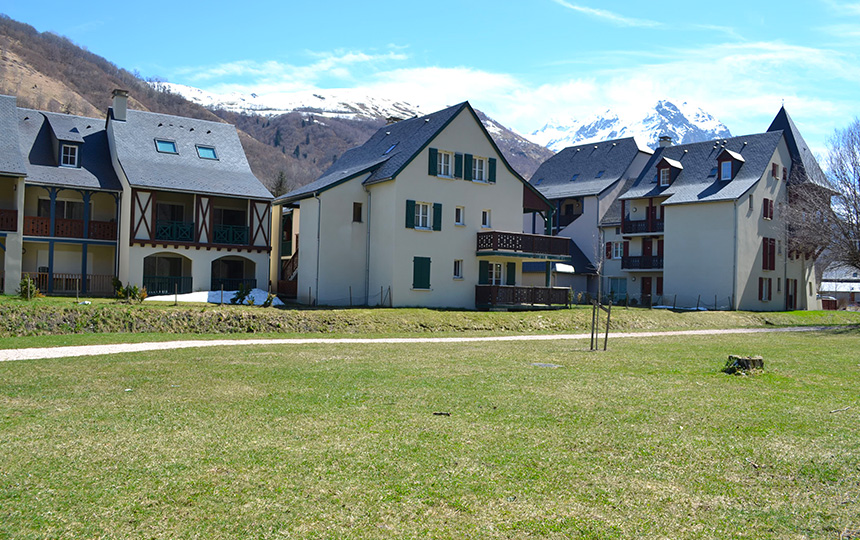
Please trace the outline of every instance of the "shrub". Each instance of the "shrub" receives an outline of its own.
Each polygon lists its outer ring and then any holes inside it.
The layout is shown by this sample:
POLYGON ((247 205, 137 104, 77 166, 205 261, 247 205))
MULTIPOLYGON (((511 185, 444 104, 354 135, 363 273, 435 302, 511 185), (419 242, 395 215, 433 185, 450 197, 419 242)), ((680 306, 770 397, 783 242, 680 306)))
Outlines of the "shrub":
POLYGON ((275 297, 275 295, 270 292, 267 296, 266 300, 262 303, 262 307, 266 308, 271 306, 273 301, 275 297))
POLYGON ((229 301, 233 304, 244 304, 248 298, 251 291, 251 287, 245 283, 241 283, 234 297, 229 301))
POLYGON ((34 280, 28 275, 24 275, 20 281, 17 293, 21 299, 29 300, 33 298, 43 297, 34 280))
POLYGON ((143 301, 148 295, 145 287, 139 287, 131 284, 123 286, 121 281, 115 278, 113 283, 115 290, 115 294, 118 299, 127 303, 137 302, 139 303, 143 301))

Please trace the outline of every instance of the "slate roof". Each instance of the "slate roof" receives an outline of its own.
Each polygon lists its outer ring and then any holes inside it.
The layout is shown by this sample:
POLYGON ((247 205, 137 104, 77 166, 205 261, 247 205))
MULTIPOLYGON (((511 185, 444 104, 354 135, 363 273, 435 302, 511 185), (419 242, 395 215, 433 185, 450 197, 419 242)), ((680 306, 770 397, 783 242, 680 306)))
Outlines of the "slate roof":
POLYGON ((854 282, 860 282, 860 270, 851 266, 835 263, 828 266, 823 273, 822 280, 837 282, 849 281, 854 282))
POLYGON ((133 110, 128 110, 126 121, 111 120, 118 160, 130 184, 135 187, 269 200, 274 197, 252 173, 234 125, 184 117, 133 110), (175 141, 178 154, 159 153, 156 149, 155 139, 175 141), (214 147, 218 160, 204 159, 198 156, 196 145, 214 147))
POLYGON ((596 195, 609 188, 619 180, 639 153, 640 148, 633 137, 568 147, 546 160, 537 170, 531 178, 530 183, 549 199, 559 199, 583 196, 596 195))
MULTIPOLYGON (((621 226, 621 213, 622 206, 620 197, 616 197, 615 199, 607 210, 600 222, 601 226, 621 226)), ((625 182, 620 191, 621 194, 628 192, 637 181, 637 178, 628 178, 625 182)))
POLYGON ((11 96, 0 96, 0 135, 0 170, 0 174, 15 176, 25 176, 27 172, 20 145, 18 127, 18 116, 16 102, 16 98, 11 96))
POLYGON ((17 129, 19 140, 19 152, 24 158, 28 183, 74 188, 115 191, 121 191, 122 187, 114 169, 111 160, 104 120, 19 108, 17 112, 17 129), (71 142, 79 143, 79 168, 58 166, 58 156, 54 150, 51 134, 57 130, 70 131, 76 129, 76 140, 71 142))
POLYGON ((781 130, 784 134, 792 160, 792 171, 789 179, 790 183, 810 182, 819 186, 832 189, 824 173, 784 106, 780 110, 768 129, 769 132, 781 130))
MULTIPOLYGON (((571 266, 573 266, 575 274, 597 274, 596 270, 589 259, 580 249, 575 242, 571 241, 570 246, 571 266)), ((522 273, 541 273, 545 272, 545 262, 540 262, 527 261, 522 263, 522 273)), ((552 267, 554 271, 556 263, 552 262, 552 267)))
POLYGON ((279 197, 275 203, 289 202, 309 197, 315 192, 319 192, 362 174, 371 173, 363 184, 371 184, 391 179, 403 168, 452 120, 464 109, 470 106, 467 101, 421 117, 404 120, 381 128, 365 143, 346 152, 315 181, 279 197))
POLYGON ((624 200, 654 197, 668 197, 662 205, 735 200, 747 192, 769 169, 772 157, 783 134, 782 130, 704 142, 658 148, 635 183, 618 198, 624 200), (717 172, 717 157, 725 150, 739 154, 745 159, 731 181, 720 181, 717 172), (678 161, 683 165, 671 185, 661 187, 658 182, 656 165, 664 157, 678 161))

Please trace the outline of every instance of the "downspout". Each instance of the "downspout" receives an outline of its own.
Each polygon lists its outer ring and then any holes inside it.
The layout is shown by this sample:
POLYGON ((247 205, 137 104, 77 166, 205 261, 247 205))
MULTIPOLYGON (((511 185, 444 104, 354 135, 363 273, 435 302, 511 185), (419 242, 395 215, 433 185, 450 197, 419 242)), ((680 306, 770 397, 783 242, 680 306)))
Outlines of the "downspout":
MULTIPOLYGON (((546 236, 552 236, 553 220, 553 210, 551 206, 547 211, 547 217, 545 231, 546 236)), ((549 289, 551 286, 551 267, 552 263, 548 260, 545 264, 545 286, 549 289)))
POLYGON ((372 199, 370 191, 365 184, 364 189, 367 194, 367 207, 366 230, 366 252, 365 275, 365 298, 364 305, 369 306, 370 261, 371 249, 370 243, 371 239, 371 209, 372 199))
POLYGON ((737 310, 739 305, 739 301, 737 288, 738 278, 737 276, 738 272, 738 206, 740 203, 740 198, 733 206, 734 213, 733 230, 734 239, 733 266, 732 310, 737 310))
MULTIPOLYGON (((319 293, 319 282, 320 260, 320 256, 321 246, 320 242, 321 236, 320 232, 321 230, 321 201, 318 196, 318 192, 314 192, 314 198, 317 200, 318 206, 317 235, 316 264, 315 287, 315 291, 316 305, 318 305, 319 293)), ((309 303, 310 305, 310 298, 309 303)))

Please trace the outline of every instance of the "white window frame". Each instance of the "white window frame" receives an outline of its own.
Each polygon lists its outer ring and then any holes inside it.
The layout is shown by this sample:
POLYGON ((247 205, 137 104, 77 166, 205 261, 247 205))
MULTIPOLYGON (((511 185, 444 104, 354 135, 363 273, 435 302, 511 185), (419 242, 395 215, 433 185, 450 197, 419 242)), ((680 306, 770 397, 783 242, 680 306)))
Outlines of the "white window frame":
POLYGON ((489 262, 488 269, 488 285, 494 285, 499 286, 503 284, 502 268, 502 264, 497 262, 489 262))
POLYGON ((61 147, 60 166, 72 168, 78 168, 78 158, 79 150, 77 145, 63 144, 61 147))
POLYGON ((487 209, 482 210, 482 214, 481 227, 484 228, 491 228, 491 210, 487 209))
POLYGON ((731 161, 721 161, 720 164, 720 180, 725 181, 732 179, 732 174, 733 166, 731 161))
POLYGON ((669 186, 670 182, 671 172, 669 168, 661 168, 659 174, 660 178, 659 185, 662 187, 669 186))
POLYGON ((416 200, 415 207, 415 222, 414 220, 415 229, 428 230, 432 229, 432 203, 418 202, 416 200))
POLYGON ((486 158, 473 156, 472 161, 472 180, 478 182, 488 182, 488 159, 486 158))
POLYGON ((454 153, 443 151, 437 151, 437 176, 445 177, 449 178, 453 177, 453 171, 454 153))
POLYGON ((624 241, 616 241, 612 243, 612 259, 623 259, 623 247, 624 241))
POLYGON ((455 259, 454 262, 453 275, 453 279, 463 279, 463 260, 459 259, 455 259))
POLYGON ((772 278, 768 277, 764 277, 762 283, 762 296, 761 301, 767 302, 772 300, 771 290, 772 292, 772 278))
POLYGON ((455 206, 455 225, 465 226, 465 208, 462 206, 455 206))

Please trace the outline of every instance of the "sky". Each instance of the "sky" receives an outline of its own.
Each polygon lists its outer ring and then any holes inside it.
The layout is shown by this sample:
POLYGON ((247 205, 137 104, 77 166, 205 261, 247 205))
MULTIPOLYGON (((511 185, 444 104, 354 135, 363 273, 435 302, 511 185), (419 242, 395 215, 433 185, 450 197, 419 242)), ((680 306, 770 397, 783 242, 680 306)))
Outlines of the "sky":
POLYGON ((527 135, 549 122, 586 117, 611 109, 622 115, 643 114, 660 99, 695 104, 722 121, 736 135, 765 131, 783 103, 818 156, 825 156, 828 137, 860 115, 860 0, 752 1, 724 0, 720 2, 663 1, 529 0, 506 2, 483 0, 440 0, 432 4, 400 1, 252 2, 112 2, 92 0, 77 3, 23 0, 3 0, 0 11, 14 19, 60 35, 130 71, 218 93, 235 91, 258 94, 351 88, 417 105, 428 112, 466 100, 503 124, 527 135))

